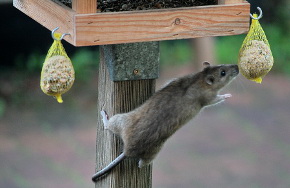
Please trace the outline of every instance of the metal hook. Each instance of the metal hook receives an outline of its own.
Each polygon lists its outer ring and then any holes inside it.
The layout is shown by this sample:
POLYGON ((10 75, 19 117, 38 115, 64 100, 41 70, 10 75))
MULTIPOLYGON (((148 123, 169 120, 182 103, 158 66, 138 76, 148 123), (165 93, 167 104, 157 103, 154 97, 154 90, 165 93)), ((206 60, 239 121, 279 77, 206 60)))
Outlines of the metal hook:
POLYGON ((262 9, 259 7, 256 8, 258 9, 260 14, 259 15, 257 18, 253 17, 253 16, 250 12, 250 17, 255 20, 260 20, 258 19, 262 18, 263 14, 262 9))
POLYGON ((63 35, 60 37, 60 39, 55 38, 54 34, 57 29, 58 31, 59 27, 57 27, 53 30, 52 31, 51 35, 54 40, 58 40, 59 41, 63 39, 66 35, 71 35, 68 33, 61 34, 63 35))

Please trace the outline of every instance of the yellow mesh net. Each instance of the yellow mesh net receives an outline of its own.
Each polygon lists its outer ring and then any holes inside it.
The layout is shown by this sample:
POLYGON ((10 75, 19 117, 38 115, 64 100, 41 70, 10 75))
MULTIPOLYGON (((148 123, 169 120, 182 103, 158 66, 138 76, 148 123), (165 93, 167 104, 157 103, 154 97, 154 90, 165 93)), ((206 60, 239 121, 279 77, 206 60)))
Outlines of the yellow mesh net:
POLYGON ((60 40, 54 40, 53 44, 52 45, 48 51, 47 55, 45 59, 45 61, 49 58, 53 56, 60 55, 66 57, 67 59, 71 59, 67 56, 67 54, 62 44, 60 39, 61 37, 61 33, 54 33, 54 37, 60 40))
MULTIPOLYGON (((269 43, 263 30, 258 20, 256 19, 252 19, 251 26, 248 33, 243 42, 239 52, 239 58, 238 63, 240 71, 247 79, 260 83, 262 82, 262 78, 271 70, 274 61, 273 58, 269 43)), ((257 18, 257 14, 253 14, 254 18, 257 18)))
POLYGON ((44 62, 41 73, 41 78, 40 85, 43 92, 48 95, 55 97, 59 103, 63 102, 61 95, 68 91, 72 86, 74 82, 75 78, 75 74, 73 66, 70 59, 67 55, 63 46, 60 39, 62 35, 59 33, 54 33, 54 37, 60 40, 55 40, 49 50, 44 62))

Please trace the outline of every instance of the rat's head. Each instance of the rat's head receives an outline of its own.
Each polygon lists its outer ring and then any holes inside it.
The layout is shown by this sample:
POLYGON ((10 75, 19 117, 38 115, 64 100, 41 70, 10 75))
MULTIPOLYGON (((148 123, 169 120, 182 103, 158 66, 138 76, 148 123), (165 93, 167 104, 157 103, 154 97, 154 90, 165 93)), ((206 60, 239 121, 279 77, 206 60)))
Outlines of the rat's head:
POLYGON ((229 83, 239 74, 239 70, 237 65, 227 65, 209 66, 211 65, 207 62, 204 62, 204 66, 205 66, 204 70, 202 72, 204 76, 204 83, 212 89, 216 90, 217 91, 219 90, 229 83))

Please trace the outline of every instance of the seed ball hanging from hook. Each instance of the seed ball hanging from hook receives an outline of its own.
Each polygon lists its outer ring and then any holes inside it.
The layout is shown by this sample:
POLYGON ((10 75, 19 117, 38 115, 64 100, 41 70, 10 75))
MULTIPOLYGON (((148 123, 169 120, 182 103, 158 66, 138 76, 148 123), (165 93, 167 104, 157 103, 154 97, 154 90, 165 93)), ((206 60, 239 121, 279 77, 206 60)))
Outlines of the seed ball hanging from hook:
POLYGON ((70 35, 66 33, 61 35, 60 33, 55 33, 58 27, 52 30, 52 38, 55 40, 49 50, 42 68, 40 85, 43 92, 48 95, 55 97, 59 103, 63 102, 61 95, 68 91, 72 86, 74 82, 75 78, 75 74, 73 66, 70 59, 67 55, 61 41, 65 35, 70 35))
POLYGON ((59 55, 55 56, 53 56, 47 59, 44 64, 42 69, 41 76, 41 88, 44 93, 48 95, 56 97, 57 101, 62 104, 62 100, 61 95, 68 91, 72 86, 74 82, 75 78, 75 74, 74 69, 70 60, 63 56, 59 55))
POLYGON ((260 13, 259 16, 256 14, 250 14, 251 19, 252 17, 252 22, 248 33, 244 40, 239 52, 238 66, 241 73, 248 79, 257 83, 261 83, 263 78, 271 69, 273 65, 274 59, 270 47, 270 45, 264 32, 258 20, 263 16, 261 8, 257 7, 260 13))

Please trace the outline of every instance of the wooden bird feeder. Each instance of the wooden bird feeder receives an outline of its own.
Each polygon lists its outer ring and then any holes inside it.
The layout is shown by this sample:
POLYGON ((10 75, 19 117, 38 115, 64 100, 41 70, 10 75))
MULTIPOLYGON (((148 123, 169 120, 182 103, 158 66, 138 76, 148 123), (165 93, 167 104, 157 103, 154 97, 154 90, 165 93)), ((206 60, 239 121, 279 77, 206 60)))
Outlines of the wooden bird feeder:
MULTIPOLYGON (((139 106, 155 92, 155 80, 158 76, 159 70, 159 43, 154 41, 216 36, 236 35, 246 33, 249 28, 249 22, 250 4, 243 0, 218 0, 218 5, 169 9, 97 13, 97 0, 72 0, 72 9, 67 7, 55 0, 13 0, 13 5, 21 11, 51 31, 59 26, 59 33, 70 33, 63 39, 75 46, 85 46, 100 45, 100 55, 98 93, 98 110, 106 110, 109 116, 119 113, 128 112, 139 106)), ((126 159, 110 173, 96 182, 96 188, 148 188, 152 187, 152 165, 138 169, 136 159, 126 159)), ((96 151, 96 172, 103 168, 119 155, 122 150, 122 143, 120 139, 109 132, 103 129, 101 118, 98 113, 96 151)))
POLYGON ((214 36, 219 36, 236 35, 248 32, 249 22, 249 15, 250 7, 249 3, 243 0, 220 0, 218 5, 182 8, 153 10, 135 11, 116 12, 108 13, 96 13, 96 0, 73 0, 73 10, 60 3, 57 3, 50 0, 14 0, 13 3, 15 7, 51 31, 58 26, 60 27, 59 32, 72 34, 64 39, 75 46, 85 46, 111 44, 168 40, 214 36))

